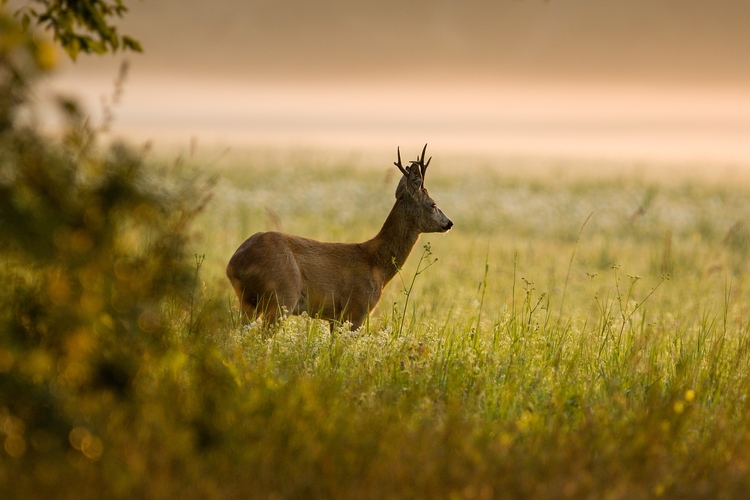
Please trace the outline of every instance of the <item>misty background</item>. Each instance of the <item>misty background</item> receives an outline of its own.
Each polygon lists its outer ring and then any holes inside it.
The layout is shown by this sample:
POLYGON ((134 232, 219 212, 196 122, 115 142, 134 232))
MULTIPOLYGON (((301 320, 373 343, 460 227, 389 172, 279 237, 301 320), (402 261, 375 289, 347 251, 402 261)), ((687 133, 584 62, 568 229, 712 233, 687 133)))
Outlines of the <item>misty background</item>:
POLYGON ((433 154, 450 151, 486 154, 750 165, 750 2, 739 0, 597 0, 405 1, 196 0, 128 1, 129 13, 118 24, 119 30, 141 41, 145 53, 81 57, 76 64, 65 61, 49 85, 80 98, 94 115, 101 112, 101 97, 110 94, 121 59, 130 60, 130 70, 111 133, 128 139, 184 144, 194 138, 202 145, 244 147, 303 147, 392 152, 398 144, 410 151, 429 141, 433 154))

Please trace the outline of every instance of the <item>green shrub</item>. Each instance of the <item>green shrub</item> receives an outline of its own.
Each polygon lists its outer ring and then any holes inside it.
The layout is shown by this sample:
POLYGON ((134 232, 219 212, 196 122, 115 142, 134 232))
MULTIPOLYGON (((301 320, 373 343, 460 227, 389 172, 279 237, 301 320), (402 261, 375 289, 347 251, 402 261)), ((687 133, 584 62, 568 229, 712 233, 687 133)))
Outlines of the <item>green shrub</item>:
MULTIPOLYGON (((63 497, 74 494, 69 486, 77 484, 94 489, 75 495, 79 498, 101 494, 103 486, 127 493, 129 484, 138 484, 138 473, 125 465, 130 459, 129 445, 138 441, 148 405, 154 405, 153 383, 180 346, 172 325, 186 314, 195 269, 186 254, 190 223, 208 198, 208 182, 173 172, 146 170, 143 155, 119 144, 100 154, 96 146, 96 133, 71 103, 63 103, 68 128, 62 143, 43 136, 30 124, 27 96, 41 70, 38 46, 4 17, 0 19, 0 213, 0 367, 0 436, 5 452, 0 455, 0 489, 19 497, 63 497)), ((164 429, 171 428, 167 420, 155 424, 164 429)))

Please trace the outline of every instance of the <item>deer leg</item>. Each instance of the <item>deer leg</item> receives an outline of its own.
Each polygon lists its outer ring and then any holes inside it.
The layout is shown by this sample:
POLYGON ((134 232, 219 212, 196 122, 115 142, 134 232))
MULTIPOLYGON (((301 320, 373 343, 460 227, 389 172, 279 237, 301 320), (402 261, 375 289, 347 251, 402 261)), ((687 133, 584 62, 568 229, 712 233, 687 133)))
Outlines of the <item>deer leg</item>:
POLYGON ((293 310, 297 300, 293 291, 282 292, 280 296, 278 291, 267 292, 260 295, 250 293, 250 295, 243 290, 236 293, 240 299, 240 306, 243 313, 243 322, 249 322, 256 318, 262 318, 266 324, 271 324, 281 317, 283 309, 290 314, 293 310))
POLYGON ((369 309, 366 304, 353 304, 351 308, 347 312, 344 318, 345 321, 351 322, 351 331, 354 331, 360 328, 367 318, 369 313, 369 309))
POLYGON ((242 312, 242 321, 244 325, 249 322, 260 314, 258 310, 258 297, 251 294, 247 294, 241 282, 238 280, 230 278, 235 293, 239 299, 240 304, 240 308, 242 312))
POLYGON ((273 293, 268 295, 263 302, 262 315, 269 325, 282 317, 284 313, 288 314, 292 314, 299 298, 292 293, 284 293, 280 295, 277 291, 273 293))
POLYGON ((351 329, 353 331, 361 327, 368 318, 373 309, 375 308, 379 301, 382 293, 382 287, 373 286, 373 287, 368 294, 362 293, 367 298, 352 303, 349 315, 352 325, 351 329))
POLYGON ((363 323, 363 319, 352 319, 351 322, 352 323, 351 327, 351 331, 355 331, 361 327, 363 323))
POLYGON ((256 307, 249 301, 245 300, 241 298, 240 302, 240 306, 242 313, 242 317, 243 323, 247 323, 251 320, 258 315, 256 307))
POLYGON ((287 279, 280 282, 272 282, 268 284, 263 294, 264 300, 264 304, 263 313, 269 324, 281 318, 284 313, 289 314, 295 314, 299 302, 302 295, 302 281, 300 272, 295 265, 294 272, 287 279))

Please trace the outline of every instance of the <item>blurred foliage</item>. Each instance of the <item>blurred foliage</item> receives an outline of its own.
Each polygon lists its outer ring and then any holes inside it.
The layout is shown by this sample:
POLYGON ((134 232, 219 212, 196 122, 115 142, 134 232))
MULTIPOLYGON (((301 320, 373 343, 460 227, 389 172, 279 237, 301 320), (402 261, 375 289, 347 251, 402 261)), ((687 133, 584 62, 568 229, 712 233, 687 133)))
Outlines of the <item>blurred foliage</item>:
MULTIPOLYGON (((21 28, 26 32, 32 23, 36 24, 52 31, 54 40, 61 45, 74 61, 81 52, 101 54, 115 52, 119 49, 141 52, 142 49, 138 41, 127 35, 120 36, 116 27, 109 21, 114 17, 121 18, 128 10, 122 0, 33 0, 17 10, 14 15, 21 20, 21 28)), ((9 0, 1 0, 0 6, 4 6, 9 0)))
POLYGON ((35 41, 16 23, 11 18, 4 16, 0 11, 0 133, 8 132, 12 127, 14 121, 28 99, 31 81, 54 66, 54 50, 50 45, 42 41, 35 41))
POLYGON ((115 465, 127 460, 128 447, 113 444, 135 442, 144 418, 142 408, 154 398, 152 382, 178 345, 170 321, 183 321, 195 273, 191 260, 186 258, 189 224, 208 199, 209 181, 170 171, 155 172, 145 169, 143 155, 119 144, 100 154, 95 141, 97 132, 72 101, 60 101, 67 128, 61 142, 41 136, 30 123, 28 97, 36 79, 47 68, 40 47, 7 17, 0 18, 0 207, 0 365, 0 441, 5 449, 0 460, 0 490, 14 497, 66 497, 59 482, 98 484, 109 474, 122 474, 124 484, 135 480, 133 475, 115 465), (94 471, 89 465, 101 461, 94 471))

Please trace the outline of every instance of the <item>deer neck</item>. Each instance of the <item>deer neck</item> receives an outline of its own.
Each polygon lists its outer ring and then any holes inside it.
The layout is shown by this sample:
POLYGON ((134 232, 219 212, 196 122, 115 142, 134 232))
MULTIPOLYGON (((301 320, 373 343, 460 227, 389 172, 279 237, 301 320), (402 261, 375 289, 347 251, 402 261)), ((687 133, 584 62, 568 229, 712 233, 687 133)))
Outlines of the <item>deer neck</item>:
POLYGON ((420 233, 403 200, 397 200, 380 231, 374 238, 366 243, 369 247, 373 257, 373 263, 375 267, 379 268, 384 279, 383 286, 390 281, 405 262, 419 237, 420 233))

